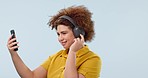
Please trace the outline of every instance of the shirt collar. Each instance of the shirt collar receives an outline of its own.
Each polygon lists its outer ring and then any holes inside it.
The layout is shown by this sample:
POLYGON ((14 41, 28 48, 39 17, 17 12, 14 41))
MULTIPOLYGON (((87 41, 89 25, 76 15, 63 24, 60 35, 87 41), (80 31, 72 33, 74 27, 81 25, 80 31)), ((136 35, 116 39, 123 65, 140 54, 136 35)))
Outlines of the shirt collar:
POLYGON ((67 49, 62 51, 62 55, 60 56, 67 58, 68 54, 68 51, 70 50, 67 49))
POLYGON ((89 52, 89 49, 87 45, 85 45, 85 46, 76 52, 76 56, 79 57, 80 57, 89 52))

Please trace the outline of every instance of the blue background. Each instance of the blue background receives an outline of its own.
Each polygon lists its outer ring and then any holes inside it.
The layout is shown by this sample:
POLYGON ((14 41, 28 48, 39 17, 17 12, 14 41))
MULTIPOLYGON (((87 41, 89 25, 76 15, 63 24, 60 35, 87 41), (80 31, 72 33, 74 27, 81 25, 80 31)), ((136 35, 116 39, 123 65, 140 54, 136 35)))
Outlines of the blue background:
POLYGON ((15 28, 16 32, 17 40, 19 43, 19 49, 18 53, 26 65, 32 70, 39 66, 46 59, 51 55, 55 53, 61 49, 63 49, 57 40, 57 36, 54 30, 53 31, 48 27, 47 23, 52 15, 56 14, 61 9, 74 5, 83 5, 87 7, 93 14, 92 18, 95 22, 95 28, 96 34, 94 40, 90 43, 86 43, 90 48, 101 57, 102 61, 102 65, 101 76, 100 78, 148 78, 148 60, 147 62, 148 56, 148 0, 0 0, 0 78, 20 78, 15 69, 11 59, 10 55, 6 46, 8 38, 10 35, 10 30, 15 28))

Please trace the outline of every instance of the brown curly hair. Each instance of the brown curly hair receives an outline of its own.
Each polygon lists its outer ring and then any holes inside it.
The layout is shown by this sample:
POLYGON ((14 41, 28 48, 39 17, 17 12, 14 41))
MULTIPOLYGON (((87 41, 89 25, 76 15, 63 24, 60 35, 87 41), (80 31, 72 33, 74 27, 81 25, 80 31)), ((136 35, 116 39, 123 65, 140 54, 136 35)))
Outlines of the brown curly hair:
POLYGON ((52 29, 55 28, 56 30, 58 25, 62 25, 71 26, 71 23, 70 22, 66 20, 62 21, 56 21, 58 20, 60 16, 66 15, 72 18, 79 27, 83 28, 85 32, 85 37, 84 35, 85 42, 93 40, 95 34, 94 29, 94 23, 91 19, 92 14, 87 8, 82 5, 80 6, 73 6, 66 8, 60 10, 59 13, 51 17, 51 18, 48 23, 50 27, 51 25, 52 29))

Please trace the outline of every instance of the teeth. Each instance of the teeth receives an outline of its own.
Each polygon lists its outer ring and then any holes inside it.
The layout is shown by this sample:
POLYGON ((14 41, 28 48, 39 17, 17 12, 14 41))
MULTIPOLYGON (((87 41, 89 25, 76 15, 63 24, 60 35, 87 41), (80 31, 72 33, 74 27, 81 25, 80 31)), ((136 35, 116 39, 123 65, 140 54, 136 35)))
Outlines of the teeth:
POLYGON ((64 40, 60 43, 63 45, 65 45, 67 41, 65 40, 64 40))
POLYGON ((66 41, 61 42, 64 43, 66 43, 66 41))
POLYGON ((62 45, 65 45, 66 43, 67 42, 62 42, 62 45))

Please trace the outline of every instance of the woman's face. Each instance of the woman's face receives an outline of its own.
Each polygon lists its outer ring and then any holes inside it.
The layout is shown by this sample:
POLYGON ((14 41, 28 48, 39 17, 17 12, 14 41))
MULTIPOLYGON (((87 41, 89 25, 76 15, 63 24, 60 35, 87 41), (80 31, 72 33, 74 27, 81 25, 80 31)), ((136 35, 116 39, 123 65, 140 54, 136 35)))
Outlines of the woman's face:
POLYGON ((74 38, 74 36, 72 30, 67 26, 63 25, 59 25, 58 24, 57 29, 58 40, 65 49, 67 49, 73 44, 75 36, 74 38))

